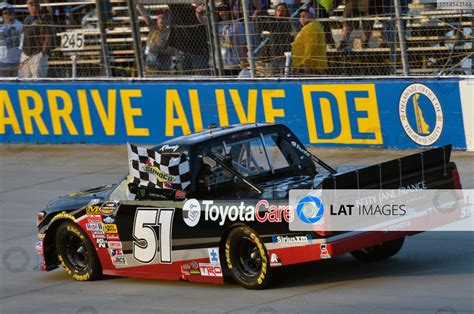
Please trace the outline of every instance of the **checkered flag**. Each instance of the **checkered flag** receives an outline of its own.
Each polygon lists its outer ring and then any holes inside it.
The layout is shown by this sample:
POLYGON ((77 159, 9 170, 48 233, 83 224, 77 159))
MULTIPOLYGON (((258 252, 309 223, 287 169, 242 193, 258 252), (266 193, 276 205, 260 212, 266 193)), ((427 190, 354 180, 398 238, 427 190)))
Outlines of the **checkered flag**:
POLYGON ((185 154, 179 154, 179 157, 175 154, 161 154, 153 150, 129 144, 128 145, 129 171, 134 183, 141 186, 158 189, 164 189, 185 190, 190 184, 190 173, 189 162, 185 154))

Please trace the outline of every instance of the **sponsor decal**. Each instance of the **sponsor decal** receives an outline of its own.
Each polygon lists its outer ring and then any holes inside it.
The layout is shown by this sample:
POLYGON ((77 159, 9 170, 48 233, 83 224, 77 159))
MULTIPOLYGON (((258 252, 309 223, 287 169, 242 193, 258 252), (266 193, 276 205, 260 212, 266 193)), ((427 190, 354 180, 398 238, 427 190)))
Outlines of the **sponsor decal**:
POLYGON ((108 243, 108 247, 111 249, 122 249, 122 243, 118 241, 109 241, 108 243))
POLYGON ((175 181, 174 177, 168 174, 163 173, 159 168, 159 167, 155 165, 153 161, 149 158, 145 165, 144 165, 142 170, 148 173, 155 175, 158 181, 162 183, 171 183, 175 181))
POLYGON ((92 237, 96 239, 105 239, 105 234, 102 232, 92 232, 92 237))
POLYGON ((107 240, 120 240, 119 237, 119 235, 117 234, 107 234, 105 235, 107 240))
POLYGON ((101 238, 97 238, 96 241, 97 245, 99 249, 103 248, 107 248, 107 241, 105 239, 101 238))
POLYGON ((75 217, 72 215, 64 211, 53 217, 53 220, 52 218, 51 223, 59 219, 69 219, 75 221, 75 217))
POLYGON ((220 265, 220 261, 219 257, 218 248, 212 248, 208 249, 210 263, 213 265, 220 265))
POLYGON ((103 222, 106 224, 113 224, 115 223, 115 219, 114 218, 110 216, 107 216, 103 218, 103 222))
POLYGON ((101 232, 101 234, 103 229, 102 227, 102 223, 86 223, 86 230, 88 231, 97 232, 101 232))
POLYGON ((277 255, 278 254, 272 253, 270 259, 270 266, 272 267, 281 266, 282 264, 282 263, 280 259, 277 255))
POLYGON ((37 254, 43 254, 43 240, 45 235, 43 234, 38 234, 37 238, 36 239, 35 246, 35 250, 37 254))
POLYGON ((175 193, 175 199, 178 200, 184 200, 186 197, 186 193, 185 191, 177 190, 175 193))
POLYGON ((299 145, 299 144, 294 141, 292 141, 291 144, 294 148, 306 156, 306 157, 311 158, 311 154, 304 148, 299 145))
POLYGON ((123 250, 121 249, 111 249, 110 253, 112 257, 116 256, 120 256, 124 255, 123 252, 123 250))
POLYGON ((403 92, 399 101, 399 114, 401 123, 406 134, 417 144, 423 146, 430 146, 436 143, 442 134, 444 121, 443 113, 441 104, 436 95, 430 88, 422 84, 416 83, 408 86, 403 92))
POLYGON ((196 261, 192 261, 192 262, 187 264, 183 264, 181 267, 182 273, 185 275, 201 275, 201 271, 200 271, 198 263, 196 261))
POLYGON ((175 152, 179 149, 179 145, 164 145, 158 150, 161 152, 167 151, 171 151, 175 152))
POLYGON ((117 225, 115 224, 107 224, 103 225, 104 232, 107 234, 117 234, 118 232, 117 225))
POLYGON ((322 259, 327 259, 331 258, 331 256, 328 251, 327 248, 327 244, 323 243, 321 244, 320 245, 320 252, 321 250, 320 257, 322 259))
POLYGON ((86 214, 89 215, 100 215, 100 206, 94 205, 90 205, 86 207, 86 214))
POLYGON ((127 265, 126 259, 125 256, 116 256, 112 257, 112 263, 117 266, 123 266, 127 265))
POLYGON ((290 243, 299 244, 303 243, 304 244, 309 244, 311 240, 312 242, 312 237, 311 235, 297 236, 274 236, 276 235, 272 236, 272 242, 275 243, 290 243))
POLYGON ((87 221, 91 223, 102 223, 102 216, 100 215, 88 215, 87 217, 87 221))
MULTIPOLYGON (((287 222, 293 221, 294 217, 292 208, 288 205, 275 205, 271 204, 266 200, 261 200, 255 205, 246 205, 243 201, 238 205, 220 204, 216 204, 211 200, 206 200, 201 202, 204 209, 204 221, 216 221, 222 226, 228 221, 240 221, 251 222, 255 221, 263 223, 268 222, 272 223, 287 222)), ((201 203, 194 199, 190 199, 183 205, 183 213, 187 211, 183 218, 188 226, 195 226, 198 222, 198 215, 202 214, 202 210, 201 203)))
POLYGON ((105 202, 100 208, 100 212, 105 215, 110 215, 114 213, 117 209, 118 208, 118 204, 114 202, 105 202))
POLYGON ((222 272, 222 268, 220 266, 204 263, 199 263, 199 266, 201 273, 202 276, 218 277, 222 277, 223 276, 222 272))
POLYGON ((183 206, 183 219, 186 224, 191 227, 193 227, 197 225, 200 219, 201 213, 201 207, 199 201, 195 199, 191 199, 187 201, 186 201, 184 205, 183 206))
POLYGON ((101 199, 93 199, 89 201, 88 205, 96 205, 100 203, 101 201, 101 199))

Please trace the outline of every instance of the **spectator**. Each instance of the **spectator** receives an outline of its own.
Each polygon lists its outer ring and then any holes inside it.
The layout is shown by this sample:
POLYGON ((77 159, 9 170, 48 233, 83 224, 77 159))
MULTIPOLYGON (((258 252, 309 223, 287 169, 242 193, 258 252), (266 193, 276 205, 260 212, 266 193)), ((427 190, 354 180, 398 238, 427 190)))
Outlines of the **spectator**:
POLYGON ((287 6, 290 16, 294 12, 300 7, 301 3, 301 1, 299 0, 275 0, 274 2, 275 6, 277 6, 282 3, 283 3, 287 6))
POLYGON ((27 2, 29 14, 25 19, 23 25, 23 37, 22 52, 18 76, 21 78, 42 78, 47 77, 49 53, 51 49, 51 44, 53 36, 53 27, 51 23, 51 19, 46 15, 40 15, 40 5, 39 0, 28 0, 27 2))
POLYGON ((323 74, 327 67, 327 61, 325 35, 321 25, 308 10, 302 10, 300 13, 300 23, 302 27, 301 31, 297 35, 292 45, 292 66, 296 71, 297 73, 306 74, 323 74))
POLYGON ((149 29, 149 33, 147 37, 145 51, 144 50, 145 60, 145 64, 147 75, 154 74, 161 72, 171 71, 171 65, 172 57, 175 52, 174 50, 168 47, 168 41, 171 33, 170 29, 165 22, 165 12, 161 10, 157 10, 156 13, 157 18, 156 23, 153 23, 149 14, 141 4, 137 4, 137 10, 144 19, 149 29))
MULTIPOLYGON (((318 19, 322 18, 326 19, 330 17, 330 13, 332 13, 333 6, 336 1, 336 3, 339 1, 327 0, 323 0, 319 1, 315 1, 314 6, 313 4, 315 17, 318 19)), ((332 26, 330 22, 324 21, 322 24, 325 34, 325 38, 326 42, 330 48, 335 48, 335 43, 334 39, 332 35, 332 26)))
POLYGON ((202 14, 202 10, 206 7, 204 5, 196 4, 169 4, 171 19, 171 32, 169 40, 169 46, 181 51, 183 55, 182 66, 183 74, 196 75, 209 75, 209 48, 207 32, 202 14))
POLYGON ((246 47, 246 41, 244 27, 239 21, 231 19, 230 6, 223 2, 217 9, 221 21, 218 24, 218 29, 222 60, 225 76, 234 76, 238 75, 241 69, 245 66, 247 50, 246 47))
MULTIPOLYGON (((346 18, 358 17, 362 17, 374 14, 378 7, 376 4, 376 0, 346 0, 345 8, 343 15, 346 18)), ((343 23, 343 28, 342 39, 338 49, 343 51, 349 49, 349 39, 351 34, 354 27, 358 27, 359 21, 347 21, 343 23)), ((363 20, 362 23, 361 42, 362 48, 368 48, 374 21, 363 20)))
POLYGON ((3 24, 1 25, 0 40, 0 77, 17 77, 18 73, 18 67, 21 55, 20 42, 21 41, 22 23, 16 19, 14 9, 10 5, 6 5, 1 9, 3 20, 3 24))
POLYGON ((275 7, 275 14, 274 18, 269 19, 267 29, 270 33, 269 37, 270 41, 267 45, 266 55, 270 60, 274 74, 283 74, 285 63, 284 53, 291 51, 291 44, 293 41, 293 25, 289 18, 290 17, 290 13, 286 4, 282 2, 275 7))

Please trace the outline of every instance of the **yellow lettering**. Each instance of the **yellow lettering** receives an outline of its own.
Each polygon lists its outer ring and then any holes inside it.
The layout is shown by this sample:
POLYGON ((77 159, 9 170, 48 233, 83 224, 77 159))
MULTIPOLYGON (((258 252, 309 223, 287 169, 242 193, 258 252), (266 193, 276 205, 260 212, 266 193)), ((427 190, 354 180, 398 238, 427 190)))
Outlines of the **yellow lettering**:
POLYGON ((90 113, 88 105, 87 97, 86 92, 85 90, 78 90, 78 97, 81 113, 83 124, 84 131, 84 135, 93 135, 93 132, 90 117, 90 113))
POLYGON ((320 99, 321 110, 322 114, 323 128, 326 133, 329 133, 334 131, 334 119, 331 108, 331 104, 329 100, 325 98, 320 99))
POLYGON ((5 134, 5 125, 11 125, 13 129, 14 134, 21 134, 21 130, 17 118, 7 91, 0 91, 0 134, 5 134), (6 116, 5 111, 7 114, 6 116))
POLYGON ((229 121, 228 116, 226 105, 225 94, 224 90, 220 89, 216 89, 215 94, 216 94, 216 98, 218 113, 219 120, 220 126, 227 126, 229 125, 229 121))
POLYGON ((108 116, 105 110, 104 105, 101 98, 98 90, 91 90, 91 94, 98 112, 101 121, 104 128, 105 133, 107 136, 111 136, 115 135, 116 115, 116 94, 117 96, 116 90, 108 90, 108 116))
POLYGON ((191 132, 181 101, 177 90, 166 90, 166 127, 165 136, 174 136, 174 127, 181 127, 183 134, 190 134, 191 132), (177 118, 174 117, 174 111, 176 108, 177 118))
POLYGON ((72 102, 71 98, 68 93, 62 90, 48 90, 47 94, 50 107, 50 111, 54 134, 58 135, 62 135, 62 131, 61 118, 68 129, 68 131, 71 135, 78 135, 78 131, 74 125, 70 116, 73 109, 72 102), (64 107, 63 109, 59 109, 58 104, 58 98, 61 98, 63 103, 64 107))
POLYGON ((374 84, 316 84, 312 85, 303 85, 302 89, 309 139, 311 143, 365 144, 383 144, 380 123, 377 100, 374 84), (367 138, 360 137, 360 133, 366 133, 367 138), (313 99, 319 92, 319 95, 313 105, 313 99), (354 119, 353 117, 358 115, 361 116, 354 119), (316 121, 318 121, 321 125, 317 125, 316 121))
POLYGON ((134 116, 142 116, 142 112, 141 108, 132 108, 131 103, 131 98, 135 98, 142 97, 142 93, 141 90, 121 90, 120 93, 122 102, 124 118, 127 131, 127 135, 132 136, 149 136, 149 128, 136 128, 134 122, 134 116))
POLYGON ((25 134, 33 134, 32 120, 34 120, 39 130, 41 135, 48 135, 49 133, 47 129, 41 116, 41 114, 43 111, 43 102, 40 94, 32 90, 19 90, 18 92, 19 100, 22 112, 22 116, 25 132, 25 134), (33 99, 34 106, 33 108, 29 108, 29 98, 33 99))
POLYGON ((245 113, 240 96, 238 90, 230 89, 230 94, 236 110, 237 115, 239 119, 240 123, 252 123, 256 122, 256 110, 258 93, 257 90, 252 90, 252 89, 248 91, 248 95, 247 116, 245 113))
POLYGON ((283 109, 275 109, 273 106, 273 98, 285 98, 285 90, 262 90, 263 108, 264 106, 265 118, 266 122, 273 123, 275 122, 275 118, 278 117, 284 117, 285 113, 283 109))
POLYGON ((199 132, 203 130, 201 113, 200 108, 199 99, 197 90, 189 90, 189 95, 192 114, 194 127, 195 132, 199 132))

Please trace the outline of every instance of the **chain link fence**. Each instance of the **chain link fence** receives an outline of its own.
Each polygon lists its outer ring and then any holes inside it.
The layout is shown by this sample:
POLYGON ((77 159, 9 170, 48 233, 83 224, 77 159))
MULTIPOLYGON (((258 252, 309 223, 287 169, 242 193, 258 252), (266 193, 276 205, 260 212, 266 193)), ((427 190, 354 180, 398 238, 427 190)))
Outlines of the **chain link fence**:
POLYGON ((225 1, 173 0, 28 0, 0 3, 2 18, 0 38, 0 77, 39 78, 90 78, 117 77, 125 78, 234 77, 271 77, 431 75, 472 74, 472 36, 473 8, 442 8, 435 2, 416 0, 321 0, 317 1, 275 0, 229 0, 225 1))

